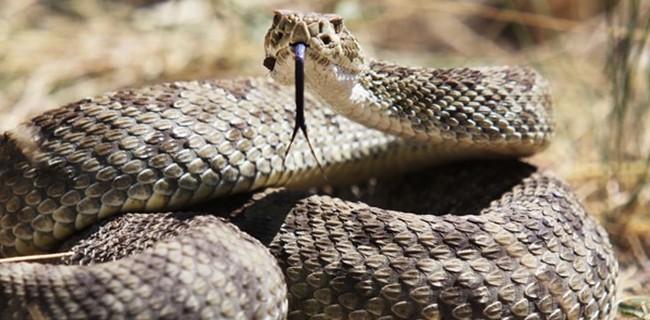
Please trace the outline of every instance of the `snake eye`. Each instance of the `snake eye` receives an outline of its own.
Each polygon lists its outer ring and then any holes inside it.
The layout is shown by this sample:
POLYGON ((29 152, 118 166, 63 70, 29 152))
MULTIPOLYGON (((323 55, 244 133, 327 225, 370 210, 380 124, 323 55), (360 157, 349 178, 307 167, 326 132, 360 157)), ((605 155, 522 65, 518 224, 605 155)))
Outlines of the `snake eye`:
POLYGON ((343 19, 339 17, 334 18, 330 19, 330 23, 331 23, 334 29, 334 30, 337 34, 341 32, 343 25, 343 19))
POLYGON ((266 57, 263 62, 263 64, 269 71, 273 71, 274 68, 276 63, 276 58, 272 57, 266 57))
POLYGON ((273 22, 272 23, 272 27, 274 27, 278 25, 281 19, 281 13, 276 11, 277 12, 274 12, 273 22))

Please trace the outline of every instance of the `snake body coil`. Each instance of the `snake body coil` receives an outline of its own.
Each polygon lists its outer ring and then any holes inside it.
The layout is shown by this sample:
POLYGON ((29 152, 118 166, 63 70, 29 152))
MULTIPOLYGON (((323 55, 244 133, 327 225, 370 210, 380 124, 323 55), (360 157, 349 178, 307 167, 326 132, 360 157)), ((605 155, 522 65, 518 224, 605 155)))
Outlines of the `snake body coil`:
POLYGON ((357 202, 267 187, 301 188, 324 183, 304 139, 298 139, 283 162, 293 123, 293 95, 283 84, 293 83, 292 44, 307 44, 305 63, 307 126, 329 182, 338 184, 424 168, 434 163, 482 157, 497 158, 527 156, 546 147, 552 131, 549 96, 543 79, 534 71, 521 67, 446 69, 409 68, 367 59, 339 16, 278 10, 265 40, 266 65, 273 78, 171 83, 119 91, 83 100, 43 114, 4 134, 0 141, 0 254, 6 257, 52 251, 77 232, 80 239, 64 249, 74 253, 66 262, 91 266, 65 266, 24 263, 0 263, 0 318, 92 318, 135 317, 151 318, 432 319, 605 319, 614 309, 617 265, 606 233, 585 211, 567 185, 527 164, 511 160, 462 162, 397 178, 387 179, 357 190, 356 197, 394 212, 357 202), (180 209, 188 212, 119 214, 127 212, 155 212, 180 209))

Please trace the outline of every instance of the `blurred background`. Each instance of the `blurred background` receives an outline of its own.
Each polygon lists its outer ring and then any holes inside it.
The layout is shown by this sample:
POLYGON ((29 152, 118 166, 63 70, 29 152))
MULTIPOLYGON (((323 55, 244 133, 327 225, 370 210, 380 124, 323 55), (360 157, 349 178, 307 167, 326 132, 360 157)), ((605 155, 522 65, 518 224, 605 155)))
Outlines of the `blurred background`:
POLYGON ((553 171, 573 186, 589 209, 607 228, 617 248, 622 267, 620 317, 650 320, 650 175, 650 44, 650 1, 644 0, 474 0, 452 1, 380 0, 327 0, 311 1, 249 0, 245 1, 211 0, 0 0, 0 131, 5 130, 43 111, 89 96, 125 87, 167 81, 248 76, 264 76, 262 38, 270 24, 273 8, 286 8, 337 13, 345 17, 346 25, 359 39, 368 55, 409 65, 440 67, 515 64, 531 64, 549 79, 554 93, 557 130, 555 141, 547 151, 530 159, 533 163, 553 171))

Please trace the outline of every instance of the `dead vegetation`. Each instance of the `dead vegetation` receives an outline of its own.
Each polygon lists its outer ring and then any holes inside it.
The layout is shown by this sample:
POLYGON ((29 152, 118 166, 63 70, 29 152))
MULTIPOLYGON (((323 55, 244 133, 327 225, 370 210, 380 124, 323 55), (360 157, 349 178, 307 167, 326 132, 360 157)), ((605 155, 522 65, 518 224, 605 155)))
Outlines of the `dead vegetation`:
POLYGON ((621 316, 650 319, 647 309, 650 305, 650 180, 650 51, 648 40, 650 29, 650 3, 639 0, 604 1, 520 0, 491 0, 422 2, 413 0, 338 0, 302 2, 285 0, 260 1, 192 0, 162 1, 38 0, 3 0, 0 14, 0 130, 11 128, 21 121, 42 111, 95 94, 124 87, 170 80, 265 75, 261 42, 274 8, 290 8, 341 13, 370 55, 411 65, 448 66, 494 64, 531 64, 546 75, 552 84, 556 100, 557 136, 550 149, 531 160, 538 165, 551 169, 574 186, 591 212, 604 223, 617 247, 622 267, 621 316))

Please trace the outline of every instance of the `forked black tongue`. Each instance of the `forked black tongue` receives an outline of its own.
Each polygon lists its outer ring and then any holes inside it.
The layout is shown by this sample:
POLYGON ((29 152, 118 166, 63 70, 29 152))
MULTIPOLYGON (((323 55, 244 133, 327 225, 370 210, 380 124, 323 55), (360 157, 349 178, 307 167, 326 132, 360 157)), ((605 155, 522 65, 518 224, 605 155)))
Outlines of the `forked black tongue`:
POLYGON ((326 182, 327 180, 324 170, 320 163, 310 142, 307 132, 304 113, 304 69, 306 45, 303 43, 297 43, 294 45, 295 53, 295 97, 296 109, 294 127, 290 142, 287 148, 283 161, 283 167, 292 144, 299 130, 302 132, 308 144, 310 151, 316 162, 326 182))

